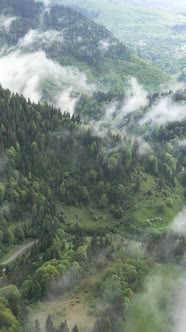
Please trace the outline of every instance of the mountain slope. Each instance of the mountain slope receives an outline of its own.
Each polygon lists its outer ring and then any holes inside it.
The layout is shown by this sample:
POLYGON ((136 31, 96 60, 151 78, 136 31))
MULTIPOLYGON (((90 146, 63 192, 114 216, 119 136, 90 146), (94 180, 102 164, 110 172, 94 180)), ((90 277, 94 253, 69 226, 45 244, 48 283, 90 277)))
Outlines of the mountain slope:
POLYGON ((104 27, 95 23, 86 17, 69 8, 55 5, 47 9, 40 3, 36 3, 30 0, 26 3, 22 0, 11 1, 0 1, 0 12, 5 14, 5 18, 13 16, 15 19, 10 25, 7 31, 3 25, 0 32, 1 45, 11 47, 24 53, 39 51, 43 50, 48 57, 64 66, 68 65, 77 67, 87 75, 90 81, 94 82, 102 89, 118 91, 122 91, 126 87, 128 78, 134 76, 142 83, 149 88, 154 88, 167 80, 167 76, 160 70, 135 55, 130 51, 120 42, 104 27))
MULTIPOLYGON (((69 330, 74 332, 73 325, 78 323, 81 331, 107 331, 108 323, 111 332, 124 332, 128 310, 133 302, 134 294, 142 289, 142 284, 154 261, 166 261, 168 256, 170 261, 184 255, 186 239, 178 235, 166 239, 166 229, 172 219, 183 207, 185 200, 184 196, 186 173, 182 168, 186 163, 184 150, 186 120, 172 124, 155 128, 153 135, 146 136, 150 145, 146 146, 142 140, 132 138, 131 134, 123 135, 110 130, 96 132, 96 127, 83 124, 78 116, 71 116, 45 104, 34 104, 24 98, 0 87, 0 258, 13 246, 32 239, 37 240, 30 250, 19 257, 4 269, 0 269, 0 299, 1 315, 5 315, 2 324, 4 331, 22 332, 23 324, 25 332, 42 331, 37 320, 45 327, 48 314, 52 311, 52 320, 58 326, 64 327, 60 320, 68 319, 69 330), (25 305, 45 300, 31 312, 25 305), (173 142, 181 141, 183 149, 174 148, 173 142), (92 318, 89 323, 95 323, 94 329, 88 324, 90 313, 92 318), (77 313, 82 312, 82 320, 78 320, 77 313), (167 248, 162 251, 161 242, 167 248), (144 253, 147 247, 148 261, 144 253), (129 239, 137 237, 138 242, 129 239), (51 296, 48 301, 48 292, 51 296)), ((134 122, 137 128, 139 117, 146 115, 147 109, 142 109, 135 114, 134 122)), ((119 119, 122 125, 127 129, 126 119, 130 124, 129 114, 119 119)), ((179 100, 185 103, 185 93, 173 96, 179 105, 179 100)), ((157 101, 158 95, 149 98, 149 104, 157 101)), ((148 129, 144 127, 144 134, 150 134, 148 129)), ((46 330, 52 332, 52 328, 46 330)))
POLYGON ((93 0, 86 1, 80 0, 57 0, 57 2, 69 6, 75 6, 78 10, 83 12, 87 15, 91 15, 96 22, 102 24, 115 34, 115 36, 131 49, 150 61, 167 73, 176 75, 183 72, 186 63, 185 56, 185 50, 184 46, 185 42, 185 36, 184 25, 186 24, 185 9, 186 8, 185 3, 181 1, 176 2, 170 1, 161 2, 157 1, 115 1, 93 0), (179 34, 174 28, 176 25, 180 31, 179 34))

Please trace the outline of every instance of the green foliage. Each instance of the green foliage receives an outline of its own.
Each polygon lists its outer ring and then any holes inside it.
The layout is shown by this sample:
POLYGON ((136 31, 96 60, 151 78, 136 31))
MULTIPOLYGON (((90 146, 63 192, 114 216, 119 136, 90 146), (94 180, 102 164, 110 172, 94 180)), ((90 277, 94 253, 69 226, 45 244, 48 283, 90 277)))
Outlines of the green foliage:
POLYGON ((0 297, 2 297, 6 299, 8 301, 9 307, 14 315, 14 316, 18 318, 20 316, 20 312, 21 308, 20 309, 21 303, 21 296, 20 292, 16 286, 14 285, 9 285, 2 288, 0 288, 0 297))
POLYGON ((102 194, 104 195, 101 195, 99 202, 99 207, 102 208, 106 208, 108 205, 108 198, 106 194, 102 194))
POLYGON ((106 301, 114 302, 114 301, 118 300, 118 298, 122 296, 122 282, 119 276, 115 275, 110 276, 112 277, 106 279, 102 287, 103 287, 104 291, 103 292, 103 296, 106 301))
POLYGON ((37 300, 42 298, 47 294, 51 281, 55 279, 59 276, 59 274, 56 268, 53 266, 49 264, 45 265, 47 266, 43 266, 38 269, 35 273, 33 277, 33 279, 31 291, 31 295, 34 299, 38 299, 37 300))
POLYGON ((173 199, 171 198, 167 198, 166 203, 166 204, 168 207, 172 207, 173 205, 173 199))
POLYGON ((4 199, 5 191, 5 185, 2 183, 0 183, 0 204, 2 204, 4 199))
POLYGON ((2 302, 5 302, 0 300, 0 330, 3 332, 22 332, 22 330, 17 320, 13 314, 12 313, 10 309, 2 302))

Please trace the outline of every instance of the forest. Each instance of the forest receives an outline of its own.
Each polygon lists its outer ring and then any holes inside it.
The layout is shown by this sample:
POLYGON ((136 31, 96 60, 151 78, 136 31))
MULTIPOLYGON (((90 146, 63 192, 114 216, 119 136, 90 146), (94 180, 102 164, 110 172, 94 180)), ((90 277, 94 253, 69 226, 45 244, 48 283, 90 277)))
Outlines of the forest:
MULTIPOLYGON (((185 172, 181 172, 185 161, 184 153, 170 154, 165 150, 171 140, 183 138, 186 122, 177 123, 166 128, 157 128, 152 135, 153 154, 139 155, 139 141, 130 139, 108 129, 104 136, 96 135, 91 125, 81 121, 81 114, 88 108, 87 103, 93 100, 80 101, 76 113, 71 118, 68 113, 62 114, 59 109, 41 103, 35 104, 23 97, 0 88, 1 154, 1 174, 0 191, 1 213, 1 256, 3 257, 10 247, 34 239, 35 243, 32 248, 1 270, 1 331, 28 331, 29 307, 41 300, 46 300, 49 292, 57 297, 68 292, 93 272, 100 274, 99 281, 92 285, 95 298, 101 296, 104 310, 100 308, 99 316, 94 322, 93 331, 123 331, 127 312, 134 293, 139 291, 148 272, 157 262, 173 262, 183 256, 185 248, 185 238, 174 234, 167 236, 166 226, 163 230, 157 228, 158 223, 162 225, 165 221, 167 210, 175 215, 176 200, 184 204, 185 198, 185 172), (151 218, 141 221, 137 219, 136 213, 148 203, 146 210, 151 204, 152 214, 151 218), (175 247, 171 246, 163 256, 162 243, 171 243, 176 236, 175 247), (135 250, 130 244, 131 237, 136 238, 135 250), (158 140, 164 143, 164 149, 158 150, 158 140), (86 215, 88 220, 84 221, 80 212, 86 210, 86 215), (66 274, 70 273, 68 283, 62 281, 66 274), (157 189, 147 188, 151 180, 157 189), (146 250, 151 253, 151 259, 147 258, 146 250), (75 212, 70 216, 68 207, 75 212), (179 197, 175 198, 175 192, 179 193, 179 197), (141 251, 141 258, 137 257, 141 251), (157 212, 154 217, 153 210, 157 212)), ((42 331, 44 325, 46 331, 78 331, 78 325, 68 327, 68 322, 53 318, 49 311, 45 323, 37 318, 32 323, 33 331, 42 331)), ((180 101, 186 97, 177 93, 173 98, 180 101)), ((101 97, 96 96, 94 102, 98 103, 101 97)), ((149 96, 149 102, 158 96, 149 96)))
POLYGON ((0 86, 0 331, 5 332, 149 332, 174 332, 176 324, 174 301, 184 289, 186 237, 185 229, 186 173, 186 119, 185 115, 186 89, 179 85, 173 89, 157 90, 158 84, 168 78, 162 72, 134 55, 105 28, 72 9, 62 6, 52 6, 49 11, 40 2, 17 0, 0 0, 0 10, 3 16, 20 18, 12 20, 9 29, 0 27, 1 45, 10 52, 19 45, 19 52, 31 53, 43 49, 47 56, 64 66, 71 65, 94 71, 94 79, 101 82, 108 67, 112 69, 104 82, 106 89, 98 88, 90 92, 81 91, 73 106, 73 112, 63 111, 46 100, 47 93, 54 93, 56 81, 53 85, 43 82, 47 89, 38 102, 0 86), (47 38, 42 45, 41 39, 33 39, 33 31, 39 29, 46 38, 46 32, 55 30, 55 37, 50 45, 47 38), (150 92, 142 86, 143 81, 157 89, 150 92), (116 68, 123 68, 123 63, 127 64, 118 81, 116 68), (114 72, 117 81, 109 81, 114 72), (134 72, 139 80, 129 78, 134 72), (32 34, 31 43, 28 34, 31 28, 32 34), (105 44, 99 41, 107 41, 105 53, 105 44))

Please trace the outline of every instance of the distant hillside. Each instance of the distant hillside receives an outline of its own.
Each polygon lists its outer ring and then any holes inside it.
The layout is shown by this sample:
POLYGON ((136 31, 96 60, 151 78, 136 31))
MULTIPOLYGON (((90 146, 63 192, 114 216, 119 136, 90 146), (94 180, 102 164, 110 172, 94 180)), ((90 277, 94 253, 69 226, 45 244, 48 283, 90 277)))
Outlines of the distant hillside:
POLYGON ((132 53, 104 27, 95 23, 89 18, 84 16, 73 9, 62 6, 55 5, 49 8, 45 8, 42 3, 36 3, 32 0, 27 1, 21 0, 10 0, 6 1, 0 1, 0 10, 4 18, 16 17, 7 30, 3 25, 0 31, 0 38, 1 46, 13 46, 23 52, 32 52, 38 50, 44 50, 48 57, 63 65, 73 65, 86 73, 90 81, 97 83, 99 87, 109 90, 121 91, 126 87, 128 77, 134 76, 147 87, 154 88, 167 80, 167 76, 163 72, 132 53), (47 33, 51 33, 48 38, 47 33))
POLYGON ((134 52, 141 56, 163 70, 165 72, 171 75, 182 73, 183 69, 186 65, 185 58, 185 51, 182 47, 185 43, 185 38, 184 31, 180 31, 179 35, 173 28, 176 25, 182 26, 186 24, 186 18, 184 14, 186 5, 184 0, 175 2, 168 0, 170 1, 145 0, 147 1, 137 0, 116 0, 111 1, 97 0, 91 0, 87 1, 79 0, 52 0, 52 2, 57 2, 64 5, 71 6, 79 6, 82 10, 86 10, 90 13, 93 12, 98 14, 94 19, 96 22, 102 24, 106 27, 121 41, 134 52))

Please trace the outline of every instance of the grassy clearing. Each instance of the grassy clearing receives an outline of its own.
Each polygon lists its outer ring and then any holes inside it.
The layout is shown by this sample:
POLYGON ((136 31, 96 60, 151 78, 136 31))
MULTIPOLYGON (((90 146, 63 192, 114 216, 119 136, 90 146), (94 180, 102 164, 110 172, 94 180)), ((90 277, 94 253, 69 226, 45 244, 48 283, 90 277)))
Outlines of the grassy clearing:
POLYGON ((99 283, 104 272, 105 271, 98 271, 94 270, 82 280, 79 283, 72 291, 64 295, 60 295, 57 297, 48 297, 48 300, 33 307, 31 318, 31 325, 37 317, 43 326, 49 313, 51 313, 55 324, 58 325, 61 321, 66 319, 70 328, 71 328, 76 324, 78 325, 80 332, 88 331, 93 325, 96 319, 100 314, 104 307, 102 300, 98 297, 97 290, 97 283, 99 283))
POLYGON ((89 207, 91 206, 85 207, 80 207, 82 208, 77 207, 61 205, 60 207, 63 209, 66 222, 66 227, 74 227, 78 224, 80 225, 83 230, 93 230, 93 231, 105 228, 112 227, 113 227, 114 223, 114 221, 110 214, 107 210, 100 209, 89 207))
POLYGON ((137 222, 142 223, 146 222, 148 219, 151 223, 151 225, 149 224, 150 229, 163 230, 171 223, 174 218, 184 206, 185 202, 183 191, 183 189, 178 182, 174 188, 167 187, 160 191, 156 182, 155 178, 149 175, 143 174, 140 176, 144 179, 142 182, 139 192, 135 195, 135 199, 133 203, 134 209, 132 212, 132 215, 137 222), (170 198, 172 201, 172 206, 167 206, 167 202, 170 198), (159 217, 159 220, 152 220, 159 217))
POLYGON ((153 223, 152 224, 149 228, 153 230, 164 231, 168 226, 177 214, 177 210, 176 212, 173 208, 165 208, 165 210, 161 213, 156 209, 149 209, 141 208, 136 211, 132 213, 132 216, 138 221, 142 223, 146 222, 146 220, 148 220, 153 223), (150 221, 154 219, 155 218, 161 218, 161 219, 154 221, 150 221))

